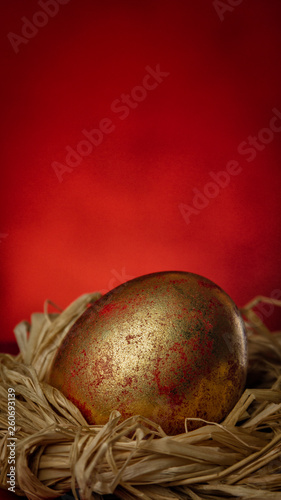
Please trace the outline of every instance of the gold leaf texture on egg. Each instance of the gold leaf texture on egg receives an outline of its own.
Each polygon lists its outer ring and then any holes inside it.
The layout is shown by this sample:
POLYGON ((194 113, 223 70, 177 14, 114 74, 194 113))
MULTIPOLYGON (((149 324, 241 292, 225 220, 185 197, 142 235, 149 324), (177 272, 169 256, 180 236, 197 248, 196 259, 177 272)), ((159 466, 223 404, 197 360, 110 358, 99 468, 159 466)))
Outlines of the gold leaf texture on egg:
MULTIPOLYGON (((239 399, 245 384, 247 361, 246 341, 243 321, 235 304, 221 288, 206 278, 187 272, 162 272, 139 277, 116 288, 88 307, 67 334, 58 351, 53 364, 49 382, 63 392, 81 411, 90 424, 106 424, 112 410, 120 410, 123 419, 133 415, 141 415, 158 422, 167 434, 177 434, 185 431, 184 423, 186 417, 198 417, 211 421, 221 422, 239 399)), ((187 422, 188 429, 198 428, 198 422, 187 422)))

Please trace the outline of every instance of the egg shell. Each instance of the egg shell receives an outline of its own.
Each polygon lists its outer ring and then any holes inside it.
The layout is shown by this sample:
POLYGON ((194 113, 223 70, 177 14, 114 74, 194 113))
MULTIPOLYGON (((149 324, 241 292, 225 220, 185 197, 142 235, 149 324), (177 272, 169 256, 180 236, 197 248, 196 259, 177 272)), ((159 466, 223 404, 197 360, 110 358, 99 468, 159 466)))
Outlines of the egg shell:
MULTIPOLYGON (((179 434, 185 432, 185 418, 190 417, 219 422, 227 415, 239 398, 244 387, 247 369, 247 348, 244 324, 238 309, 230 297, 216 284, 204 277, 186 272, 172 271, 154 273, 131 280, 111 291, 89 306, 71 328, 58 350, 51 369, 49 383, 63 392, 80 410, 90 424, 106 424, 112 410, 120 410, 123 419, 135 415, 142 415, 159 424, 168 435, 179 434)), ((187 429, 191 430, 201 425, 198 421, 186 421, 187 429)))

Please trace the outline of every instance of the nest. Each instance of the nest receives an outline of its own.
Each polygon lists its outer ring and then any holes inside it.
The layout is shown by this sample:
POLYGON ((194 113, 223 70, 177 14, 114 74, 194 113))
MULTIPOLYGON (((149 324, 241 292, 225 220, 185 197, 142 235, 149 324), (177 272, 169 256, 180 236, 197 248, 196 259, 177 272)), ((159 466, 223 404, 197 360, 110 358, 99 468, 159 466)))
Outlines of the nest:
POLYGON ((167 436, 156 423, 137 415, 122 422, 120 413, 113 411, 106 426, 88 425, 78 408, 59 391, 46 383, 48 372, 59 344, 72 325, 90 303, 98 299, 101 294, 95 293, 81 296, 65 310, 57 313, 49 313, 50 302, 46 302, 44 312, 32 314, 31 323, 23 322, 16 327, 15 332, 20 352, 17 356, 0 354, 0 488, 13 490, 19 495, 25 495, 32 500, 56 498, 71 490, 75 498, 90 499, 116 498, 123 500, 214 499, 280 499, 281 483, 281 332, 270 332, 255 312, 255 306, 261 301, 270 303, 272 307, 281 306, 281 301, 259 297, 242 309, 248 337, 249 365, 246 389, 237 404, 221 424, 203 421, 205 425, 195 430, 174 436, 167 436), (14 394, 15 421, 10 419, 8 424, 8 393, 14 394), (14 475, 10 476, 12 459, 16 465, 14 475), (15 443, 15 458, 12 453, 8 443, 15 443))

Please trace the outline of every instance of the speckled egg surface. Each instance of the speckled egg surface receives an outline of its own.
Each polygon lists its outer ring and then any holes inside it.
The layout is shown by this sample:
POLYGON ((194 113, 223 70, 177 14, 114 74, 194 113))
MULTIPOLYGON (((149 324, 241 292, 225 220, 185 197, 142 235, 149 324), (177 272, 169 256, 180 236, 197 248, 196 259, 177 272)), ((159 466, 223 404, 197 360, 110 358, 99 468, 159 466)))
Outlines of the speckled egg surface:
MULTIPOLYGON (((245 384, 247 365, 247 347, 243 321, 234 302, 221 288, 206 278, 191 273, 175 271, 154 273, 134 279, 114 289, 89 306, 68 332, 56 354, 50 374, 49 383, 63 392, 80 410, 90 424, 106 424, 112 410, 120 410, 123 419, 133 415, 142 415, 159 424, 167 434, 177 434, 185 431, 185 417, 194 417, 219 422, 227 415, 240 397, 245 384)), ((189 421, 186 428, 191 429, 198 427, 198 421, 189 421)))

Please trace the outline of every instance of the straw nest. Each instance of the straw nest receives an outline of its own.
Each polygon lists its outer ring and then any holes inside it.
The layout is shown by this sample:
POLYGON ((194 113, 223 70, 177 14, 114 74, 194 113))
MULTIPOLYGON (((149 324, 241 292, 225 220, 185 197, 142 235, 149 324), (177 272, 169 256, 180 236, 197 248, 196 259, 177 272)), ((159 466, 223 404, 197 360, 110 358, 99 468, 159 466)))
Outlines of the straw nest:
POLYGON ((88 425, 78 409, 57 390, 44 382, 58 345, 71 326, 89 304, 99 298, 101 294, 95 293, 82 296, 65 310, 58 313, 48 313, 50 302, 46 301, 44 313, 32 314, 31 323, 23 322, 16 327, 15 332, 20 352, 17 356, 0 354, 0 454, 0 487, 8 489, 7 479, 10 469, 8 443, 12 443, 8 425, 8 388, 15 393, 15 423, 16 453, 15 492, 32 500, 57 498, 71 489, 76 499, 78 490, 81 499, 102 499, 105 495, 114 493, 114 498, 125 500, 136 499, 148 500, 189 499, 281 499, 281 332, 270 332, 255 312, 255 306, 261 301, 271 304, 268 308, 281 307, 281 301, 259 297, 242 309, 248 335, 249 365, 247 387, 239 401, 224 421, 219 424, 210 422, 196 430, 172 437, 166 435, 157 424, 138 415, 120 422, 120 413, 113 411, 107 424, 103 426, 88 425))

